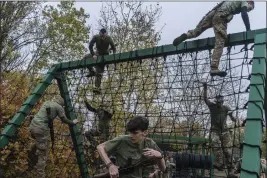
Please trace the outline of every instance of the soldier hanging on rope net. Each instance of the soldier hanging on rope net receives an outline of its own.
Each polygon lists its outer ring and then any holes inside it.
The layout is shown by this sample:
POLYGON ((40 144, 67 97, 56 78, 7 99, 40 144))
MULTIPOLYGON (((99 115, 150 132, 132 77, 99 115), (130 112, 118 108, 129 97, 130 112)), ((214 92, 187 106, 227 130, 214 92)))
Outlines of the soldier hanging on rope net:
MULTIPOLYGON (((107 33, 106 29, 102 28, 99 33, 98 35, 93 36, 92 40, 90 41, 89 46, 90 54, 88 54, 84 57, 92 57, 95 61, 97 58, 97 56, 108 55, 109 53, 109 46, 111 46, 111 49, 113 52, 114 55, 116 52, 116 48, 114 43, 112 39, 107 33), (93 49, 94 44, 96 44, 96 46, 97 52, 95 53, 93 49)), ((87 77, 91 77, 95 76, 95 87, 93 90, 94 93, 99 94, 101 93, 101 86, 102 76, 104 72, 105 65, 103 64, 98 64, 93 68, 89 68, 89 73, 87 76, 87 77)))
MULTIPOLYGON (((96 114, 98 118, 96 124, 96 128, 93 128, 86 132, 85 135, 87 139, 91 142, 93 142, 95 136, 100 136, 100 141, 103 142, 104 142, 108 140, 110 123, 113 115, 113 113, 109 102, 105 102, 108 104, 101 104, 97 109, 93 107, 85 100, 85 104, 87 109, 92 112, 96 114)), ((96 148, 96 145, 91 145, 95 148, 96 148)))
POLYGON ((147 118, 139 116, 135 116, 134 118, 130 120, 127 124, 127 129, 130 133, 130 135, 125 135, 116 137, 101 144, 96 147, 99 153, 101 158, 105 164, 108 169, 108 172, 102 175, 95 175, 94 177, 102 178, 107 177, 115 178, 120 177, 120 178, 129 177, 148 177, 152 171, 146 168, 156 164, 163 173, 166 169, 165 162, 160 149, 157 145, 152 139, 146 138, 148 131, 149 122, 147 118), (116 165, 114 165, 108 157, 112 153, 116 155, 116 165), (138 166, 132 166, 137 164, 140 163, 138 166), (127 167, 132 167, 129 169, 125 168, 127 167))
POLYGON ((224 158, 226 159, 226 163, 227 167, 229 170, 229 178, 238 178, 234 173, 234 165, 232 162, 232 160, 231 141, 229 130, 228 130, 226 121, 227 121, 228 114, 232 121, 236 123, 241 126, 242 124, 240 120, 234 117, 232 112, 229 111, 231 111, 230 107, 223 104, 224 101, 223 96, 217 96, 216 98, 216 102, 214 103, 210 101, 207 97, 207 83, 203 82, 204 92, 204 100, 208 107, 209 107, 211 120, 211 128, 210 133, 212 142, 211 144, 215 158, 214 164, 214 168, 220 171, 224 170, 223 164, 224 162, 224 158))
POLYGON ((209 12, 204 16, 195 29, 189 31, 176 38, 173 42, 174 47, 179 45, 179 44, 187 39, 195 38, 202 34, 206 30, 213 27, 215 34, 215 41, 216 39, 214 50, 212 56, 210 75, 213 76, 219 76, 224 77, 228 74, 224 71, 220 71, 219 68, 220 58, 222 54, 225 42, 227 38, 227 24, 233 19, 233 15, 241 13, 241 15, 247 31, 251 30, 250 29, 250 25, 249 18, 247 13, 254 9, 254 1, 223 1, 216 6, 209 12))
POLYGON ((72 126, 78 123, 78 120, 76 119, 72 121, 68 119, 65 115, 64 108, 63 109, 64 104, 64 100, 60 96, 56 96, 52 101, 47 101, 42 104, 40 109, 31 122, 29 129, 30 132, 32 137, 35 141, 30 147, 28 151, 29 163, 30 167, 35 167, 37 171, 38 178, 45 178, 45 172, 46 162, 48 158, 49 152, 49 129, 52 143, 52 152, 53 150, 54 134, 53 127, 53 123, 54 119, 58 116, 61 120, 63 122, 72 126))

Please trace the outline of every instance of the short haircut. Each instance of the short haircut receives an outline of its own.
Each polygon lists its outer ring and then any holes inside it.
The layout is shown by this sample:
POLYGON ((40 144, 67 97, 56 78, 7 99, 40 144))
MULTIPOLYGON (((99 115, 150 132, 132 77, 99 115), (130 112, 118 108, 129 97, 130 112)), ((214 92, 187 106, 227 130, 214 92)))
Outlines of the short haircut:
POLYGON ((103 34, 105 34, 107 32, 105 28, 103 28, 99 31, 103 34))
POLYGON ((149 121, 146 117, 140 116, 136 116, 130 120, 127 124, 127 131, 132 132, 134 132, 139 130, 143 131, 148 130, 149 122, 149 121))

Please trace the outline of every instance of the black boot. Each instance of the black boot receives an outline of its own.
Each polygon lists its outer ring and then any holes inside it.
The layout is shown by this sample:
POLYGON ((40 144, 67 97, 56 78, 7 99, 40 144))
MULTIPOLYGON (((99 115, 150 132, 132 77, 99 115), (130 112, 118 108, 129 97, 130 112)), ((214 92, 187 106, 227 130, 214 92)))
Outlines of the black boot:
POLYGON ((223 164, 219 163, 216 163, 216 161, 213 165, 214 169, 217 169, 219 171, 224 171, 224 169, 223 164))
POLYGON ((187 39, 187 35, 188 34, 184 33, 178 37, 174 39, 173 44, 174 46, 178 46, 178 45, 187 39))
POLYGON ((35 144, 34 145, 30 150, 27 150, 28 158, 28 164, 29 168, 33 168, 37 163, 38 161, 38 157, 36 153, 37 148, 35 144))
POLYGON ((93 68, 88 68, 89 72, 89 74, 85 76, 87 77, 91 77, 96 76, 96 73, 93 68))
POLYGON ((227 74, 225 71, 221 71, 218 69, 211 69, 210 74, 212 77, 215 76, 225 77, 227 74))

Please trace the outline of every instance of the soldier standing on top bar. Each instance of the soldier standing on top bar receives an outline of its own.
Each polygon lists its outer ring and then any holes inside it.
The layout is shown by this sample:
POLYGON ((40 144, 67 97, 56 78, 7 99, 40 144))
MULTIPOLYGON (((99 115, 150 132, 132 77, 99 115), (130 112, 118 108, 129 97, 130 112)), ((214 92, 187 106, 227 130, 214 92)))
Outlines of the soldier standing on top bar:
MULTIPOLYGON (((106 29, 102 28, 99 33, 98 35, 94 35, 92 39, 89 44, 89 46, 90 54, 89 54, 84 57, 92 57, 95 61, 97 58, 97 56, 108 55, 109 53, 109 46, 111 46, 111 51, 112 49, 113 53, 116 53, 116 48, 114 43, 112 39, 107 33, 106 29), (97 48, 96 54, 93 49, 94 44, 96 44, 96 50, 97 48)), ((94 70, 93 68, 89 68, 89 75, 86 77, 90 77, 95 76, 95 87, 93 91, 95 93, 99 94, 100 92, 100 88, 101 84, 102 76, 104 72, 105 65, 103 64, 97 64, 94 68, 96 69, 94 70)))
POLYGON ((219 67, 220 58, 222 54, 225 42, 227 38, 227 24, 233 19, 233 15, 241 13, 241 15, 247 31, 251 30, 250 29, 250 23, 249 18, 247 13, 254 9, 254 1, 223 1, 216 6, 209 12, 206 14, 196 27, 196 28, 187 32, 176 38, 173 42, 174 47, 179 45, 179 44, 187 39, 198 37, 200 35, 206 30, 213 27, 215 34, 215 40, 216 40, 212 57, 210 75, 213 76, 217 75, 223 77, 227 75, 227 73, 218 69, 219 67))

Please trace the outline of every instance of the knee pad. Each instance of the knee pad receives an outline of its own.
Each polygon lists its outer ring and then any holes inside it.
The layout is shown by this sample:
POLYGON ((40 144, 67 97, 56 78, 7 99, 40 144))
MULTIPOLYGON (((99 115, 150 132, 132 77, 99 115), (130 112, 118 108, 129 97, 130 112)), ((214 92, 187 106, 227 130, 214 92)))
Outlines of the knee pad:
POLYGON ((233 19, 233 15, 228 15, 226 18, 226 22, 228 23, 233 19))

